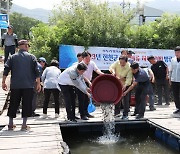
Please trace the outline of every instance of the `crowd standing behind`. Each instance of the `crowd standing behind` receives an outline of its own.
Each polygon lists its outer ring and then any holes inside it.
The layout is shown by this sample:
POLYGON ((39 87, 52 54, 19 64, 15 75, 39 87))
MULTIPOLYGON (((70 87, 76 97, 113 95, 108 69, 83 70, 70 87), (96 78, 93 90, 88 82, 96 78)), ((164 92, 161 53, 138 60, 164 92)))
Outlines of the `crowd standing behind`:
MULTIPOLYGON (((45 57, 40 57, 37 62, 36 57, 28 52, 29 47, 29 42, 26 40, 20 40, 18 43, 19 51, 15 54, 14 50, 16 46, 17 37, 12 30, 12 26, 8 26, 8 32, 2 36, 2 45, 5 45, 5 60, 2 84, 2 89, 7 90, 6 79, 7 75, 11 70, 11 80, 10 89, 11 93, 10 98, 10 105, 8 109, 9 122, 8 129, 12 131, 15 127, 12 119, 16 117, 16 113, 22 98, 22 115, 23 121, 21 130, 26 130, 30 128, 27 125, 27 118, 31 116, 40 116, 34 112, 36 108, 37 93, 40 92, 42 86, 44 95, 43 112, 43 118, 47 118, 47 110, 51 93, 53 93, 55 105, 55 118, 58 118, 60 113, 59 108, 59 93, 62 92, 66 107, 67 119, 72 122, 76 122, 77 116, 75 116, 75 99, 77 94, 78 98, 80 117, 83 120, 87 120, 95 116, 89 114, 87 109, 91 95, 91 83, 94 70, 99 76, 104 74, 91 59, 91 54, 87 51, 77 54, 78 62, 75 63, 70 67, 61 72, 59 68, 59 62, 56 60, 52 60, 49 67, 46 67, 47 63, 45 57), (9 53, 13 54, 7 60, 9 53)), ((115 106, 115 115, 120 114, 120 105, 122 104, 124 110, 123 111, 122 119, 127 120, 129 115, 130 107, 131 90, 136 87, 135 92, 135 101, 136 101, 134 113, 132 116, 136 116, 136 120, 144 117, 146 106, 146 97, 149 96, 149 107, 151 112, 157 109, 154 106, 154 92, 152 84, 156 84, 158 96, 158 101, 157 105, 162 105, 162 97, 165 96, 165 105, 169 105, 169 87, 171 84, 176 110, 172 113, 179 114, 180 112, 180 46, 175 47, 175 57, 172 58, 170 70, 164 61, 157 61, 153 55, 148 57, 148 60, 151 64, 151 69, 140 67, 138 63, 134 62, 132 58, 133 51, 123 50, 118 60, 109 67, 109 71, 120 80, 122 84, 123 96, 122 100, 115 106), (162 95, 162 90, 164 90, 164 95, 162 95)))

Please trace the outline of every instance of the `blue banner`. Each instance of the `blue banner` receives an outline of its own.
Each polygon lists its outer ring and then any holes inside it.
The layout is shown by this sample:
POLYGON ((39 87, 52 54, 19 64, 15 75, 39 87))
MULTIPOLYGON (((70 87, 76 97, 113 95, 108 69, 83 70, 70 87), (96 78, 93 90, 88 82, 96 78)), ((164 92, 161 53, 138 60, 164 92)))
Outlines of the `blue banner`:
MULTIPOLYGON (((123 48, 103 47, 90 47, 87 49, 91 54, 91 60, 95 62, 99 69, 100 68, 102 70, 108 70, 110 65, 116 61, 117 61, 120 55, 121 55, 121 51, 125 49, 123 48)), ((176 56, 173 50, 155 49, 146 49, 130 48, 126 48, 126 50, 132 50, 135 54, 132 55, 132 60, 137 62, 141 65, 139 66, 150 66, 150 64, 147 59, 149 55, 154 55, 155 59, 164 61, 167 65, 170 65, 172 57, 176 56)), ((64 69, 70 66, 75 62, 77 62, 77 57, 76 57, 78 53, 81 53, 86 49, 82 46, 64 45, 60 45, 59 50, 59 54, 60 68, 64 69)))
POLYGON ((60 68, 66 68, 70 66, 75 62, 77 61, 76 53, 73 46, 69 45, 60 45, 59 50, 59 54, 60 68))
POLYGON ((0 21, 0 29, 7 29, 8 25, 9 24, 5 21, 0 21))
POLYGON ((8 21, 8 15, 6 14, 0 14, 0 21, 8 21))

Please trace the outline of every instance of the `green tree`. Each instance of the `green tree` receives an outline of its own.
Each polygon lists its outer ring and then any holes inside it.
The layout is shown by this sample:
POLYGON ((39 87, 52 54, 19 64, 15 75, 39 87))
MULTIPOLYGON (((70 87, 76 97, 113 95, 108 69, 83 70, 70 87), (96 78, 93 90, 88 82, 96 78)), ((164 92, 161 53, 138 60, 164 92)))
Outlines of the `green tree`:
POLYGON ((59 30, 58 29, 56 26, 50 26, 46 24, 42 23, 38 25, 37 26, 32 28, 33 37, 31 38, 31 42, 32 46, 31 47, 31 51, 38 57, 42 57, 40 56, 47 57, 45 58, 49 61, 53 58, 55 57, 58 58, 58 50, 59 40, 61 40, 60 35, 58 33, 59 30))
POLYGON ((154 41, 156 42, 154 47, 157 48, 171 49, 180 44, 180 39, 179 41, 180 33, 180 16, 176 15, 164 14, 160 19, 152 23, 151 22, 151 26, 154 30, 154 36, 156 37, 153 37, 154 41))
POLYGON ((64 24, 67 31, 64 34, 62 38, 62 42, 66 44, 72 44, 88 46, 92 45, 99 46, 116 46, 114 45, 122 46, 126 46, 127 42, 126 37, 124 37, 126 28, 129 24, 130 20, 134 17, 134 10, 129 10, 123 14, 120 6, 109 9, 108 3, 101 3, 91 0, 72 0, 70 1, 65 1, 63 7, 61 7, 57 10, 54 11, 54 15, 50 20, 52 24, 56 24, 59 28, 58 22, 62 20, 64 24))
POLYGON ((41 50, 38 50, 43 54, 50 53, 47 55, 53 57, 58 55, 58 48, 59 44, 80 45, 87 47, 90 46, 106 46, 127 47, 129 42, 127 37, 125 35, 126 29, 130 26, 130 22, 134 15, 134 10, 127 10, 127 12, 123 14, 120 6, 110 9, 107 3, 101 3, 94 0, 69 0, 64 2, 64 4, 55 10, 53 11, 54 15, 50 20, 50 26, 45 25, 45 26, 40 25, 40 26, 33 28, 32 32, 34 37, 33 44, 37 44, 33 48, 33 50, 36 54, 37 48, 41 50), (44 34, 48 32, 50 34, 44 34), (44 40, 38 40, 42 38, 44 40))
POLYGON ((167 49, 171 49, 180 44, 180 16, 164 14, 161 18, 153 22, 144 24, 145 25, 140 26, 133 24, 132 20, 136 15, 136 9, 127 9, 124 14, 120 6, 110 8, 108 4, 93 0, 67 0, 60 6, 53 11, 53 16, 50 18, 49 25, 41 24, 31 29, 34 37, 32 41, 33 46, 32 50, 35 54, 40 56, 44 56, 50 60, 54 57, 58 57, 58 47, 60 44, 77 45, 85 46, 87 49, 89 45, 90 46, 107 46, 111 47, 134 48, 150 48, 167 49))
POLYGON ((10 24, 12 24, 14 28, 13 28, 15 33, 17 34, 19 40, 20 39, 27 39, 29 40, 31 36, 30 37, 31 28, 39 24, 40 23, 42 22, 38 20, 36 20, 36 19, 24 16, 22 14, 18 13, 15 12, 15 13, 10 14, 10 24))

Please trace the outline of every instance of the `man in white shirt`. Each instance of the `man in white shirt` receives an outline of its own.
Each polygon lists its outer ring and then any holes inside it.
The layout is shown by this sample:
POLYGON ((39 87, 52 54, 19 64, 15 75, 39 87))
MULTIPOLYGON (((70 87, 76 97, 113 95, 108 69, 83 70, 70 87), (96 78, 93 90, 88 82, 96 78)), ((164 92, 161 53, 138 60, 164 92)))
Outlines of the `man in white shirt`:
POLYGON ((79 63, 79 64, 74 66, 74 65, 68 68, 60 74, 59 79, 58 77, 58 82, 59 84, 64 97, 65 103, 66 105, 67 119, 73 122, 76 122, 75 117, 75 87, 77 88, 90 97, 91 97, 90 92, 89 94, 90 90, 86 85, 84 79, 82 75, 85 71, 86 69, 87 71, 87 66, 83 63, 79 63))
POLYGON ((175 105, 177 109, 177 110, 172 113, 176 114, 180 114, 180 46, 177 46, 175 49, 175 56, 176 57, 172 58, 171 62, 170 71, 169 75, 170 73, 170 84, 172 87, 173 94, 174 98, 175 105))
MULTIPOLYGON (((91 86, 91 83, 89 82, 87 82, 88 80, 91 81, 92 80, 93 72, 94 71, 98 74, 100 75, 105 73, 101 72, 101 71, 93 61, 91 61, 91 54, 87 51, 86 51, 82 53, 82 57, 83 59, 82 63, 85 63, 87 65, 87 69, 84 73, 83 75, 85 78, 86 79, 89 79, 87 80, 86 81, 86 84, 89 86, 91 86)), ((84 107, 85 113, 88 118, 92 118, 95 117, 89 114, 87 108, 88 108, 89 100, 89 99, 86 95, 83 102, 84 102, 84 107)))

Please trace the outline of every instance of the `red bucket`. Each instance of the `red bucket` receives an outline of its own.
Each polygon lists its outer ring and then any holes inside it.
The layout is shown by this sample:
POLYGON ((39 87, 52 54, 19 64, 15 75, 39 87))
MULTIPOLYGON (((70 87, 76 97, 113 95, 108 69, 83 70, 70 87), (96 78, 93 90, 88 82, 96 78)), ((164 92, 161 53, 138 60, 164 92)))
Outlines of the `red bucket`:
POLYGON ((103 74, 105 75, 101 75, 97 77, 96 77, 92 83, 92 87, 91 89, 92 91, 92 95, 94 100, 97 104, 102 103, 112 103, 117 104, 120 100, 122 96, 123 93, 122 88, 122 84, 115 76, 108 74, 103 74))
MULTIPOLYGON (((134 94, 133 96, 132 94, 130 102, 130 106, 135 106, 136 102, 134 94)), ((149 96, 146 96, 146 104, 147 104, 149 100, 149 96)))

